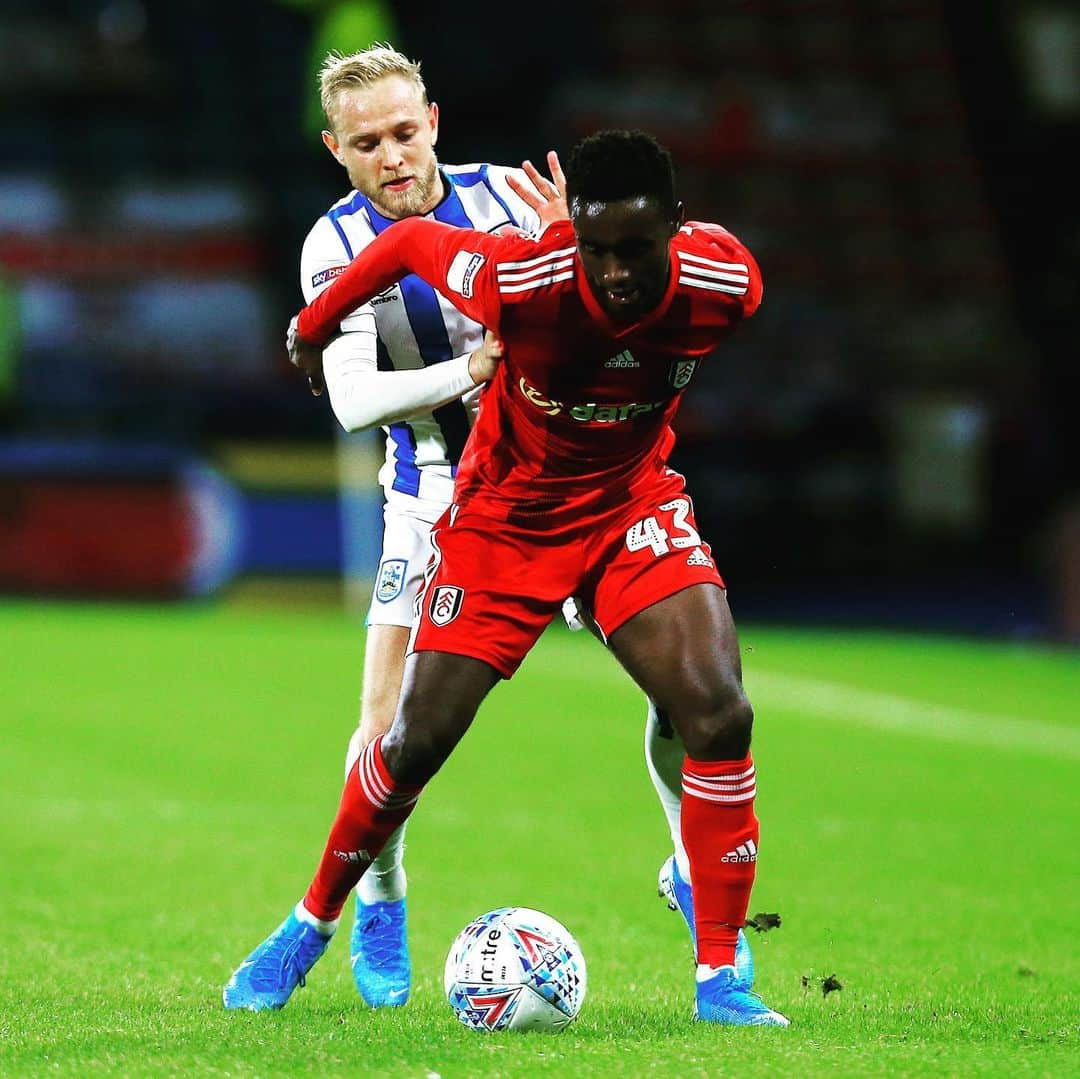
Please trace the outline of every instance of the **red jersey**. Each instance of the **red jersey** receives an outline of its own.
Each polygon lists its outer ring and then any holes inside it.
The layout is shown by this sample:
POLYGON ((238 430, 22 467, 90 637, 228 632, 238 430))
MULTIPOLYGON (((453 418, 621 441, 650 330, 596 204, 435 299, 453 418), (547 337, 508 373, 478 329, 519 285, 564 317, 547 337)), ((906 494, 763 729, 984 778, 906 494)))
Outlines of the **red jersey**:
POLYGON ((457 473, 455 504, 479 502, 474 508, 499 518, 600 512, 641 493, 663 475, 675 440, 670 421, 701 360, 757 309, 763 292, 760 272, 751 254, 735 236, 717 224, 689 222, 671 240, 669 278, 661 303, 636 323, 613 323, 593 296, 578 256, 574 231, 569 220, 549 227, 538 240, 519 235, 496 236, 411 217, 388 228, 355 258, 346 271, 299 315, 298 333, 311 343, 325 343, 345 315, 412 271, 443 293, 460 311, 494 331, 507 346, 499 372, 483 391, 479 415, 467 441, 457 473))

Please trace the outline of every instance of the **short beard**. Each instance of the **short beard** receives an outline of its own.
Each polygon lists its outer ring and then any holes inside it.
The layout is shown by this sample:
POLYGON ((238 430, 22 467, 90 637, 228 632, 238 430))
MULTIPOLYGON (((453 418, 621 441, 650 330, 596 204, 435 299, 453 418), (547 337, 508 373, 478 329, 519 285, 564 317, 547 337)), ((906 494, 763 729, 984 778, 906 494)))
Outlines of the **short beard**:
POLYGON ((354 187, 367 197, 376 208, 387 217, 398 219, 418 214, 431 199, 436 189, 438 181, 437 160, 433 158, 425 174, 416 176, 414 184, 405 192, 396 193, 380 186, 371 189, 353 181, 354 187))

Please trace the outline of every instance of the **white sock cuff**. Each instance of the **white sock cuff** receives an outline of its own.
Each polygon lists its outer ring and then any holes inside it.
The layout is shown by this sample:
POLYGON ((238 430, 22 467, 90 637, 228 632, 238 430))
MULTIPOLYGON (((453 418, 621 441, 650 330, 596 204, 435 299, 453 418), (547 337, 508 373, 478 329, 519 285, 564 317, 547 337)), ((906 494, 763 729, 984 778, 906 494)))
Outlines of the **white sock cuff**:
POLYGON ((719 966, 711 966, 707 964, 699 963, 696 970, 696 982, 702 982, 708 980, 715 976, 721 971, 725 969, 735 972, 735 968, 733 965, 719 966))
POLYGON ((356 893, 359 901, 367 905, 377 902, 394 902, 405 897, 407 883, 405 870, 400 863, 384 871, 378 871, 374 865, 368 868, 356 886, 356 893))
POLYGON ((331 921, 325 921, 317 918, 306 908, 301 900, 294 909, 294 916, 300 921, 312 927, 323 936, 329 937, 333 935, 338 926, 340 919, 335 919, 331 921))

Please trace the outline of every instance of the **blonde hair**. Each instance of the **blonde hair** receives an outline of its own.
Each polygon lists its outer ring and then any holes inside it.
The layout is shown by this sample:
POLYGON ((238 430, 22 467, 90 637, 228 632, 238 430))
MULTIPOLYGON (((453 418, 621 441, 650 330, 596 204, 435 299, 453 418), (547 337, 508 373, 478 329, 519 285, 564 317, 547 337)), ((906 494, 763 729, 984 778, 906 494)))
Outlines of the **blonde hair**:
POLYGON ((420 63, 409 59, 388 44, 376 43, 366 49, 347 55, 342 55, 332 50, 326 55, 319 76, 321 106, 328 122, 333 126, 331 111, 336 103, 338 95, 343 89, 369 87, 384 77, 398 75, 413 83, 419 91, 424 105, 428 104, 426 87, 420 72, 420 63))

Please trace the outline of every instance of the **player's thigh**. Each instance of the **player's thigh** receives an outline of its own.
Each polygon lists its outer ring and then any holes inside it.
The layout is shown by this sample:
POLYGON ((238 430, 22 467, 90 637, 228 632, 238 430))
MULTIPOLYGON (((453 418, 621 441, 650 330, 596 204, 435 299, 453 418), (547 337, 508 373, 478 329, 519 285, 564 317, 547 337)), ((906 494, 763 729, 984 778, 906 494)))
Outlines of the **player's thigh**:
POLYGON ((714 583, 697 583, 671 595, 638 613, 611 636, 610 645, 617 658, 679 732, 688 756, 702 760, 733 760, 743 758, 749 750, 753 720, 752 710, 742 687, 737 638, 723 588, 714 583))
POLYGON ((682 477, 672 472, 651 492, 641 496, 617 515, 594 521, 589 536, 588 571, 583 586, 585 602, 606 641, 631 619, 653 605, 695 584, 710 584, 725 588, 708 545, 699 534, 691 500, 684 490, 682 477))
POLYGON ((470 657, 488 664, 509 679, 580 580, 583 561, 579 548, 544 542, 534 529, 517 528, 509 523, 466 511, 444 515, 431 532, 433 554, 419 597, 409 652, 439 652, 470 657))
POLYGON ((416 596, 423 582, 425 570, 431 555, 430 529, 446 506, 406 496, 402 496, 385 504, 382 550, 366 622, 369 627, 381 626, 412 627, 416 596))
POLYGON ((672 473, 653 495, 641 499, 607 529, 598 555, 593 557, 589 581, 592 611, 614 654, 661 709, 682 717, 702 717, 741 697, 741 669, 736 630, 727 602, 725 587, 708 546, 698 532, 691 501, 682 488, 682 478, 672 473))
POLYGON ((624 668, 660 708, 684 724, 709 719, 715 712, 742 702, 741 665, 736 629, 723 588, 714 582, 694 583, 640 610, 609 637, 609 647, 624 668))

